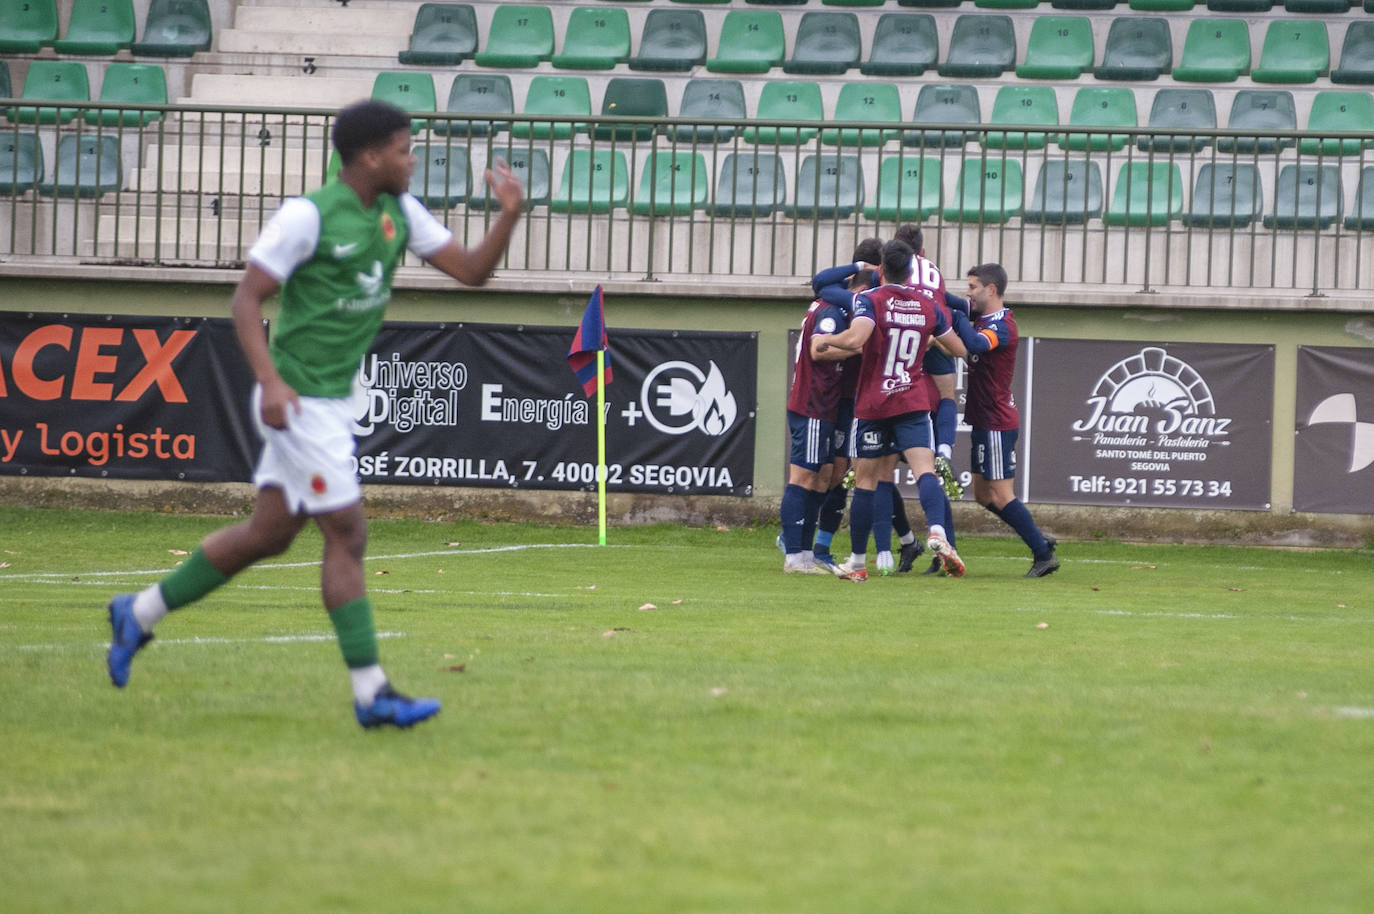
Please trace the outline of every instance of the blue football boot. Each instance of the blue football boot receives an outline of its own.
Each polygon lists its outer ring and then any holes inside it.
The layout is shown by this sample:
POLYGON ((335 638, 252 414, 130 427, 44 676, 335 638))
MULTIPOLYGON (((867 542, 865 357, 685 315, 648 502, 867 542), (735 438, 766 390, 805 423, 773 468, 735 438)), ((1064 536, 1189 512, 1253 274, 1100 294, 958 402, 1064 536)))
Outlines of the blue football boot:
POLYGON ((408 728, 437 714, 441 707, 440 702, 433 698, 412 699, 397 692, 388 683, 377 693, 372 704, 365 707, 355 702, 355 712, 359 723, 366 729, 386 725, 408 728))
POLYGON ((153 635, 143 631, 133 614, 134 594, 121 594, 112 599, 107 609, 112 630, 112 641, 107 656, 108 671, 112 682, 118 688, 125 687, 130 677, 132 660, 135 654, 153 639, 153 635))

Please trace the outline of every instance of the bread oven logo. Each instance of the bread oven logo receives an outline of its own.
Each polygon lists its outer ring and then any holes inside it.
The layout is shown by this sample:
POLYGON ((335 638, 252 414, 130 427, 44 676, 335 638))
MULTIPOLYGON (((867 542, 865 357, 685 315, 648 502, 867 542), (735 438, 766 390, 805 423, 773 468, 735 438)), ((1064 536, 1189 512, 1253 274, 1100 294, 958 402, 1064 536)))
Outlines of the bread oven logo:
POLYGON ((647 374, 641 388, 641 407, 645 417, 653 427, 666 434, 681 435, 697 430, 713 438, 722 435, 732 427, 738 415, 736 399, 726 386, 724 376, 714 361, 709 361, 709 370, 705 372, 692 363, 675 360, 659 364, 647 374))
POLYGON ((1356 397, 1351 393, 1340 393, 1328 397, 1314 407, 1307 421, 1307 425, 1328 424, 1341 424, 1349 426, 1351 430, 1350 458, 1347 472, 1352 474, 1364 469, 1374 462, 1374 423, 1357 421, 1356 397))

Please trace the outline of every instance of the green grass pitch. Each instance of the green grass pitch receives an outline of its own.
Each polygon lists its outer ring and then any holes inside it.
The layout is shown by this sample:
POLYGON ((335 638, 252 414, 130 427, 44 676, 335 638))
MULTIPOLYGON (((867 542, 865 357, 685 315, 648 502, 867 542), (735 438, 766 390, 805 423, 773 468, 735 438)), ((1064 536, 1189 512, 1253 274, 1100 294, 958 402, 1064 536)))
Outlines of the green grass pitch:
POLYGON ((367 566, 385 665, 399 689, 442 698, 443 713, 412 731, 362 731, 353 720, 347 678, 317 597, 319 536, 307 532, 289 553, 164 621, 121 693, 104 673, 108 597, 149 583, 225 519, 0 508, 0 854, 3 912, 481 911, 524 912, 1350 912, 1370 909, 1374 886, 1374 564, 1368 551, 1290 551, 1063 541, 1063 570, 1046 580, 1022 580, 1029 558, 1012 539, 965 538, 966 579, 895 576, 861 584, 782 574, 772 529, 614 528, 604 549, 586 528, 373 521, 367 566))

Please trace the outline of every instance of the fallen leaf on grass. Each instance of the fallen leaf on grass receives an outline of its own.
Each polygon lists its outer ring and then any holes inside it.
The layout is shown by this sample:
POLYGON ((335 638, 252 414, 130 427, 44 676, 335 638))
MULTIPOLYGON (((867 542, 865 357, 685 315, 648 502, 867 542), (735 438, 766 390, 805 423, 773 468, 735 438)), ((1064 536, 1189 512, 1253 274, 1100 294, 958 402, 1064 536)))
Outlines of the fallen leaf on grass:
POLYGON ((1094 586, 1089 589, 1093 592, 1099 592, 1100 588, 1094 586))
POLYGON ((617 627, 603 632, 603 637, 610 638, 621 632, 632 632, 633 629, 626 627, 617 627))
POLYGON ((445 543, 446 546, 453 547, 461 546, 461 542, 457 541, 450 541, 445 543))
POLYGON ((11 563, 5 561, 0 563, 0 569, 11 567, 11 563))
POLYGON ((1130 570, 1154 570, 1158 566, 1151 564, 1143 565, 1132 566, 1130 570))
POLYGON ((465 664, 459 664, 457 665, 452 665, 448 668, 450 672, 463 673, 465 672, 465 664))
POLYGON ((1236 587, 1230 587, 1227 591, 1234 592, 1244 592, 1244 588, 1236 587))
MULTIPOLYGON (((1337 608, 1347 608, 1346 604, 1342 603, 1338 603, 1337 605, 1336 603, 1337 608)), ((7 567, 7 565, 5 566, 0 566, 1 567, 7 567)))
POLYGON ((189 552, 185 550, 177 549, 169 549, 168 552, 173 555, 184 556, 189 554, 189 552))
POLYGON ((720 686, 711 688, 710 693, 712 697, 720 697, 728 693, 728 689, 720 686))
POLYGON ((648 611, 657 610, 658 607, 652 603, 644 603, 638 607, 638 611, 648 611))
POLYGON ((1036 628, 1041 630, 1050 628, 1050 626, 1048 622, 1041 621, 1036 624, 1036 628))
POLYGON ((385 575, 389 574, 389 571, 385 570, 379 570, 373 573, 377 576, 385 575))
POLYGON ((717 525, 715 529, 719 532, 729 532, 730 528, 725 525, 717 525))
POLYGON ((680 599, 672 601, 672 605, 680 605, 684 602, 680 599))
POLYGON ((444 569, 438 569, 437 572, 439 574, 444 574, 446 573, 444 569))

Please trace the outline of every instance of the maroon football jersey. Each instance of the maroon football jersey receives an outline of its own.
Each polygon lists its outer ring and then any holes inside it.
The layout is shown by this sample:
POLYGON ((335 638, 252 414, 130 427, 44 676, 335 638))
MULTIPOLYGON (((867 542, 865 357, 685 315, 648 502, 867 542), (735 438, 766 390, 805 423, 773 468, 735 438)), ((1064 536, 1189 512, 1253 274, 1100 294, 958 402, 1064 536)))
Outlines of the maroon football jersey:
POLYGON ((991 431, 1006 431, 1019 428, 1019 416, 1012 391, 1012 386, 1019 339, 1017 327, 1010 309, 1005 308, 990 314, 977 317, 972 324, 975 330, 989 339, 993 348, 979 355, 970 355, 964 421, 972 428, 991 431))
POLYGON ((888 284, 856 297, 853 319, 866 318, 874 321, 875 326, 863 349, 859 383, 855 401, 855 415, 861 419, 878 419, 934 409, 937 402, 932 395, 933 385, 927 384, 922 367, 922 359, 931 337, 940 335, 951 329, 942 309, 944 293, 939 287, 888 284))
POLYGON ((797 350, 794 356, 793 382, 787 403, 787 410, 798 414, 832 423, 836 421, 837 406, 841 393, 841 380, 847 361, 812 360, 811 345, 813 335, 835 333, 847 329, 848 323, 842 309, 819 300, 813 302, 803 321, 797 350))

